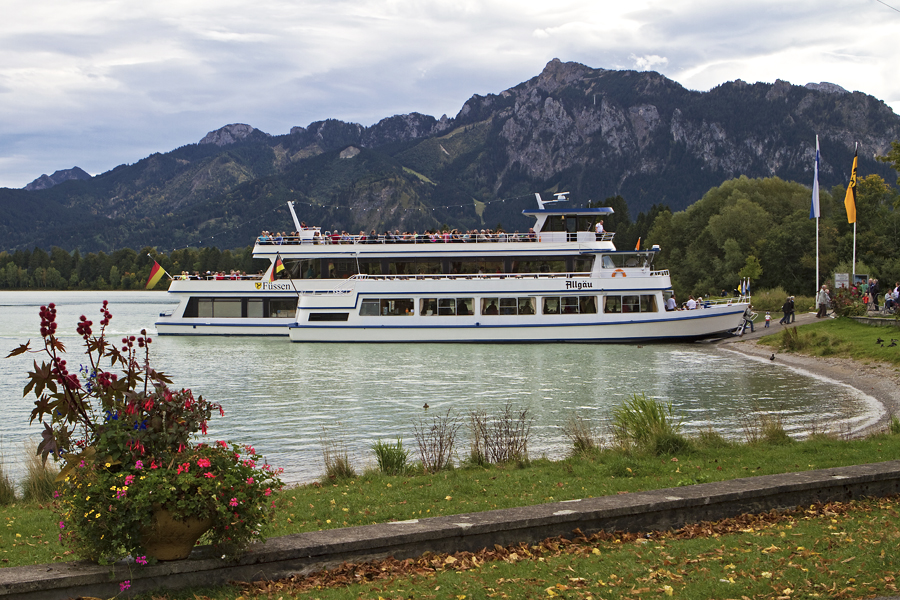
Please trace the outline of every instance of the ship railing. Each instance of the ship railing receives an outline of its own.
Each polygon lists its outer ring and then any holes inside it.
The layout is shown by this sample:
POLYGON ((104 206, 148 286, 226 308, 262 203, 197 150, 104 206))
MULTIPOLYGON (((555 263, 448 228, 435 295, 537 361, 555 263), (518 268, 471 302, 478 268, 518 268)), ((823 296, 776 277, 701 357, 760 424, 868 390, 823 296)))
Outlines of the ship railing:
POLYGON ((701 306, 705 308, 713 306, 729 306, 734 304, 747 303, 751 300, 749 296, 738 296, 736 297, 715 297, 705 298, 700 302, 701 306))
POLYGON ((478 243, 518 242, 553 243, 574 242, 572 243, 612 242, 615 232, 605 232, 599 235, 589 232, 494 233, 490 234, 439 234, 432 236, 423 234, 359 235, 333 236, 331 232, 325 231, 323 235, 317 235, 311 238, 296 236, 260 236, 256 242, 257 246, 312 244, 321 245, 393 244, 478 243))

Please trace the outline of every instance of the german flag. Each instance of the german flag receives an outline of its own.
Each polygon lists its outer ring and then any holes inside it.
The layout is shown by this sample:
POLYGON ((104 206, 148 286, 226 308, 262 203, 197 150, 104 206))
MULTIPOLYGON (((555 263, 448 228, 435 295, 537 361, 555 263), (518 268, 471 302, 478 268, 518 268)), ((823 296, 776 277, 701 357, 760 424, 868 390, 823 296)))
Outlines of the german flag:
POLYGON ((146 289, 153 289, 166 272, 154 259, 154 265, 151 271, 148 279, 146 285, 146 289))
POLYGON ((277 254, 275 262, 270 275, 270 283, 276 279, 276 275, 285 269, 284 265, 281 258, 280 259, 280 254, 277 254))

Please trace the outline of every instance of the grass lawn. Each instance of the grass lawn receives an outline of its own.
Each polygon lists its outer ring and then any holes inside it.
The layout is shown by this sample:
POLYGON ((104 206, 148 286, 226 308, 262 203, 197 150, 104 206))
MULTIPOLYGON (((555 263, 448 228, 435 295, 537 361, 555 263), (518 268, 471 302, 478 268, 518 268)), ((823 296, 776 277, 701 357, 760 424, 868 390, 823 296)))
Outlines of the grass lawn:
POLYGON ((892 327, 875 327, 862 324, 847 318, 827 319, 803 326, 786 328, 777 334, 764 337, 759 340, 760 344, 785 351, 823 357, 844 357, 851 358, 866 364, 877 361, 900 367, 900 328, 892 327), (897 341, 894 347, 890 345, 892 339, 897 341))

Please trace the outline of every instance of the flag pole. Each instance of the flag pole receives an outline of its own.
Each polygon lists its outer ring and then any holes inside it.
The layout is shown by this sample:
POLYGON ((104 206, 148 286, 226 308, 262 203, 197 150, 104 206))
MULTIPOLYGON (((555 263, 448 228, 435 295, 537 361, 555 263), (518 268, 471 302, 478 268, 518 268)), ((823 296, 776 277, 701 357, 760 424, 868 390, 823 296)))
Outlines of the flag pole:
POLYGON ((814 180, 812 192, 812 197, 810 214, 810 218, 815 218, 816 224, 816 278, 814 294, 818 293, 820 280, 819 245, 819 229, 820 207, 818 176, 818 169, 820 156, 818 135, 816 135, 816 154, 814 166, 814 180))

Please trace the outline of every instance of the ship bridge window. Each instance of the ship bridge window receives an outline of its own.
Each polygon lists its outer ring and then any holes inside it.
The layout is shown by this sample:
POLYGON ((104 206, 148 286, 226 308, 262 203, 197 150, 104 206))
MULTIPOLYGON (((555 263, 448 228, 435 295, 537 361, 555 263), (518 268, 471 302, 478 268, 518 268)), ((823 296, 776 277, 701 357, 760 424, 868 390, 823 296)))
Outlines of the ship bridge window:
POLYGON ((604 302, 604 313, 640 313, 658 312, 659 310, 655 295, 606 295, 604 302))

